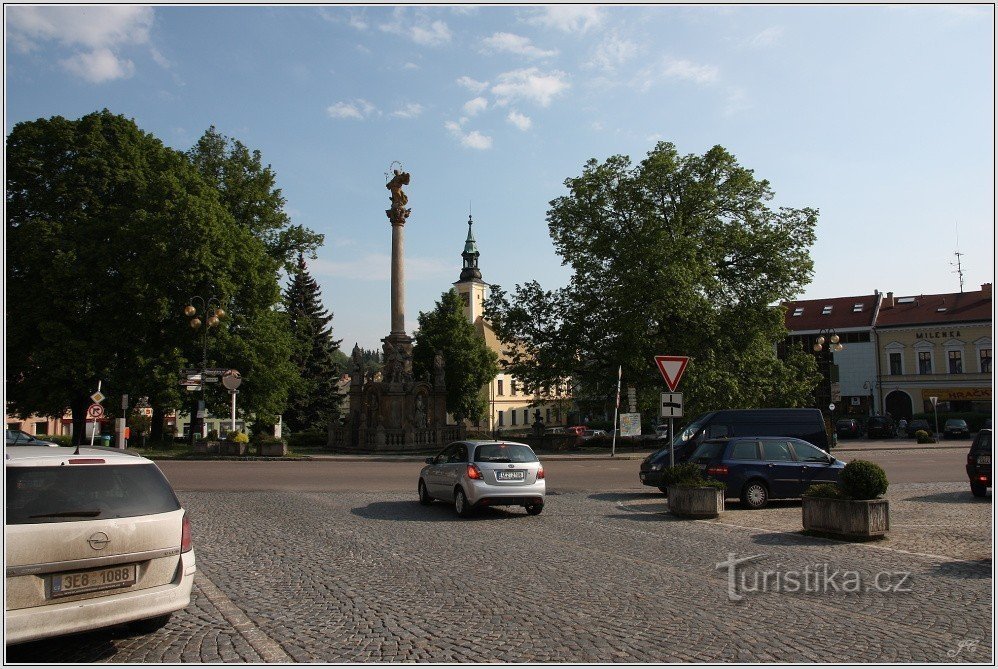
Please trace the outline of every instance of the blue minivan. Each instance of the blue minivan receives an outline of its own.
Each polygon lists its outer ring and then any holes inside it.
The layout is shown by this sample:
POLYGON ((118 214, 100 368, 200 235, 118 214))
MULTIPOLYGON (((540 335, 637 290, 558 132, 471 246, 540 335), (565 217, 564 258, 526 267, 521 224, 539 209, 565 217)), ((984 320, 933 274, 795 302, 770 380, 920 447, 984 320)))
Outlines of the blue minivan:
POLYGON ((838 482, 845 463, 807 442, 796 438, 764 436, 717 439, 705 441, 694 452, 688 460, 701 466, 708 477, 726 483, 726 497, 740 499, 747 506, 754 509, 764 508, 770 499, 799 499, 812 484, 838 482))

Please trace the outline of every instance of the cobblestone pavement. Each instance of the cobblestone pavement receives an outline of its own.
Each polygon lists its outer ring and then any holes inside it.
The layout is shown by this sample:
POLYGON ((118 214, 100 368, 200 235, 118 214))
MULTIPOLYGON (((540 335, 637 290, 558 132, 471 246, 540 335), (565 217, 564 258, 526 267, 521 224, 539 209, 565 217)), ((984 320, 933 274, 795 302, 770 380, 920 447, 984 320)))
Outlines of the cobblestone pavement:
MULTIPOLYGON (((7 661, 58 662, 521 662, 624 663, 647 662, 992 662, 992 566, 987 538, 973 548, 969 532, 960 548, 929 537, 924 552, 886 543, 852 544, 799 535, 800 504, 756 512, 730 510, 716 522, 680 520, 667 514, 658 491, 635 491, 549 495, 544 513, 533 518, 517 508, 485 510, 469 520, 459 520, 447 504, 418 505, 413 494, 320 493, 181 493, 192 519, 201 576, 193 605, 157 634, 136 638, 117 633, 83 635, 9 649, 7 661), (792 588, 789 579, 772 585, 765 574, 818 573, 824 564, 834 586, 792 588), (735 570, 718 564, 753 557, 735 570), (862 591, 853 592, 847 583, 861 582, 862 591)), ((990 501, 958 502, 956 484, 892 486, 892 526, 915 537, 919 517, 968 527, 987 517, 980 535, 990 537, 990 501)))

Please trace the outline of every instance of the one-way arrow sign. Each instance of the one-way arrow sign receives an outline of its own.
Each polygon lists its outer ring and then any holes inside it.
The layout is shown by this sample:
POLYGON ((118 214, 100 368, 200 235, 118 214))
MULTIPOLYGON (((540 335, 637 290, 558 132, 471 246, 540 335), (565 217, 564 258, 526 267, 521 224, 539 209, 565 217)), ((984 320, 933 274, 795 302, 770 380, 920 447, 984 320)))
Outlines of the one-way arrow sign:
POLYGON ((677 356, 659 355, 654 357, 655 362, 670 391, 675 392, 681 378, 689 361, 689 356, 677 356))

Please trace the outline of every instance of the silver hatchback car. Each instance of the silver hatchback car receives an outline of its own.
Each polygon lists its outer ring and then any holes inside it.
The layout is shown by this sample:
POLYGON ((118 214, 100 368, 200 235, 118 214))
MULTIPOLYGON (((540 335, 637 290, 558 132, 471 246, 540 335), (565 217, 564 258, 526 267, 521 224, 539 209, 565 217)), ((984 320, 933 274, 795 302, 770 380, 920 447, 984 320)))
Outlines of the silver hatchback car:
POLYGON ((543 510, 545 494, 544 470, 536 455, 528 445, 514 442, 486 441, 462 441, 452 443, 435 457, 428 458, 419 475, 418 492, 420 503, 427 505, 436 499, 452 502, 459 517, 468 517, 476 508, 499 505, 522 505, 530 515, 537 515, 543 510))

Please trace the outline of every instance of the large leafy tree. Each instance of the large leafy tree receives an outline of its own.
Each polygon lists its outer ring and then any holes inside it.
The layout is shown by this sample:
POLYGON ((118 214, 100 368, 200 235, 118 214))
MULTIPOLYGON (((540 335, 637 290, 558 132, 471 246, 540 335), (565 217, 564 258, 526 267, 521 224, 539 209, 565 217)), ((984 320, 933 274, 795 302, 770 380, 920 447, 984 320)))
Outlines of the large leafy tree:
POLYGON ((474 421, 481 419, 487 410, 487 401, 481 390, 498 374, 498 357, 476 333, 474 327, 466 318, 462 302, 455 289, 444 293, 431 312, 420 312, 413 351, 413 367, 416 378, 432 373, 435 354, 440 351, 444 359, 447 397, 447 409, 459 422, 466 419, 474 421))
POLYGON ((692 356, 681 385, 688 413, 715 408, 803 404, 817 377, 811 358, 799 352, 779 361, 774 347, 785 335, 782 312, 771 305, 793 297, 810 279, 814 267, 809 255, 818 213, 812 208, 770 208, 773 190, 719 145, 700 155, 680 155, 672 144, 662 142, 637 166, 627 156, 614 156, 601 163, 590 159, 580 176, 565 180, 569 193, 552 201, 546 220, 557 251, 573 272, 569 285, 559 290, 544 290, 536 281, 516 286, 512 294, 495 288, 485 307, 499 338, 510 345, 503 349, 510 373, 541 386, 570 375, 581 403, 613 401, 619 364, 626 382, 638 387, 640 407, 651 409, 664 385, 652 361, 656 353, 692 356))
POLYGON ((251 151, 240 141, 223 135, 212 125, 186 154, 205 181, 218 190, 221 203, 231 214, 237 223, 245 228, 264 243, 270 256, 279 261, 288 273, 293 270, 295 257, 301 253, 314 258, 316 249, 322 245, 324 236, 303 226, 293 224, 284 209, 285 200, 280 189, 276 187, 276 174, 269 165, 263 165, 261 151, 251 151))
MULTIPOLYGON (((179 405, 179 369, 202 362, 203 342, 193 335, 181 311, 193 295, 225 297, 230 315, 210 336, 209 363, 236 367, 252 378, 240 389, 244 407, 272 413, 280 409, 286 390, 291 345, 280 315, 272 310, 281 295, 277 278, 279 263, 250 229, 237 224, 219 200, 217 189, 204 181, 184 154, 174 151, 127 119, 104 110, 73 121, 58 117, 17 124, 7 139, 7 397, 16 412, 58 415, 71 408, 77 440, 83 437, 84 413, 99 380, 107 397, 148 395, 159 420, 166 408, 179 405)), ((111 400, 104 405, 114 413, 119 405, 111 400)), ((160 433, 161 421, 154 420, 154 438, 160 433)))
POLYGON ((337 390, 340 371, 337 354, 341 340, 333 340, 331 323, 333 316, 322 305, 320 286, 309 273, 303 255, 299 253, 297 262, 283 295, 283 306, 295 344, 292 360, 298 371, 300 382, 291 389, 284 419, 290 430, 325 429, 331 421, 339 417, 342 394, 337 390))

